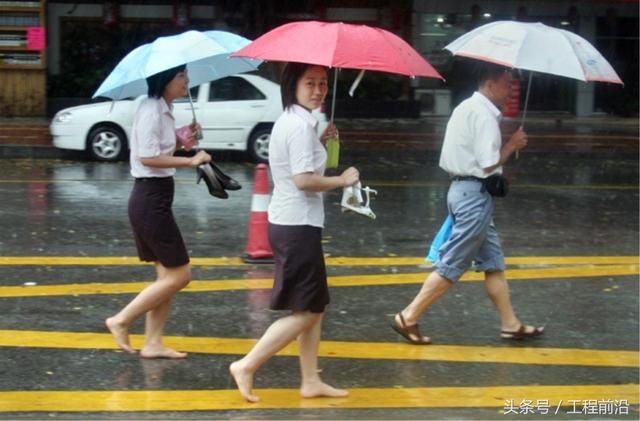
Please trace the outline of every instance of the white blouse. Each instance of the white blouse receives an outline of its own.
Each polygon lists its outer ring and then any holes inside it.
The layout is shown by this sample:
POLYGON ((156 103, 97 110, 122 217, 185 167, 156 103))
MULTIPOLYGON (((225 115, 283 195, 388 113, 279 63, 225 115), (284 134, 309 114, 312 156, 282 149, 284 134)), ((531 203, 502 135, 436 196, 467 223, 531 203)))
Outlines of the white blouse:
POLYGON ((151 158, 163 155, 172 156, 176 148, 175 122, 171 109, 163 98, 147 98, 141 102, 135 116, 131 133, 130 146, 130 163, 132 176, 137 178, 146 177, 164 177, 173 176, 176 172, 175 168, 158 168, 146 166, 141 162, 141 158, 151 158))
POLYGON ((309 111, 298 105, 294 105, 287 108, 274 124, 269 145, 269 163, 274 185, 273 192, 268 210, 268 219, 271 223, 281 225, 309 225, 322 228, 324 224, 324 216, 323 195, 319 192, 305 192, 298 189, 294 183, 293 176, 304 173, 313 172, 320 175, 324 174, 327 157, 326 150, 320 142, 317 131, 318 122, 309 111))

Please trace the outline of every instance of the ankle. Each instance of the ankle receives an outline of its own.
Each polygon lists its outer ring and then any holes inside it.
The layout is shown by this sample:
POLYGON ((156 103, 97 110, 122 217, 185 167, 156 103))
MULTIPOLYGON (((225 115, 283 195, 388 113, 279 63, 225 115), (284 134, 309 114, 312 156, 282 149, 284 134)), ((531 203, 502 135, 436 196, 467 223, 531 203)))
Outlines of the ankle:
POLYGON ((143 348, 152 349, 164 348, 164 346, 161 340, 150 340, 146 339, 144 343, 143 348))
POLYGON ((413 317, 413 314, 406 309, 405 309, 400 312, 399 312, 397 317, 396 318, 398 323, 402 324, 402 320, 403 320, 407 327, 408 326, 412 326, 416 324, 417 322, 417 318, 413 317))
POLYGON ((129 323, 126 323, 124 319, 117 314, 106 319, 106 323, 113 326, 121 328, 122 327, 127 327, 129 323))
POLYGON ((514 330, 519 328, 522 323, 516 318, 514 319, 510 319, 502 321, 501 326, 503 330, 514 330))
POLYGON ((323 383, 322 379, 317 375, 313 376, 303 376, 301 383, 301 388, 309 387, 318 385, 323 383))
POLYGON ((243 359, 240 360, 234 361, 231 365, 233 370, 242 372, 244 373, 253 375, 257 368, 253 368, 243 359))

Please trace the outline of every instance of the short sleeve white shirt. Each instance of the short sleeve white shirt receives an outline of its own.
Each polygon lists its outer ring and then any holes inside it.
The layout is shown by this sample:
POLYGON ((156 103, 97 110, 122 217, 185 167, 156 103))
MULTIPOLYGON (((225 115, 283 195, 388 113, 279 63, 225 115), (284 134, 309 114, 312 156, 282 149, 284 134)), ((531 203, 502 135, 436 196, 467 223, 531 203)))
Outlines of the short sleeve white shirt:
POLYGON ((295 175, 310 172, 323 175, 325 169, 327 157, 326 150, 320 142, 317 131, 318 127, 318 122, 309 111, 298 105, 294 105, 287 108, 275 123, 271 135, 269 146, 269 162, 274 188, 268 210, 268 218, 269 222, 280 225, 309 225, 323 228, 324 224, 324 210, 322 193, 301 191, 296 186, 293 179, 295 175))
MULTIPOLYGON (((454 110, 447 124, 439 165, 452 176, 472 176, 484 178, 490 175, 483 170, 499 163, 502 138, 499 125, 501 117, 501 112, 489 99, 479 92, 475 92, 472 96, 460 103, 454 110)), ((502 173, 502 167, 498 167, 491 174, 502 173)))
POLYGON ((163 98, 146 98, 141 102, 134 118, 130 142, 130 163, 132 176, 137 178, 146 177, 164 177, 173 176, 176 172, 175 168, 158 168, 146 166, 141 162, 141 158, 151 158, 165 155, 172 156, 176 147, 175 121, 171 109, 163 98))

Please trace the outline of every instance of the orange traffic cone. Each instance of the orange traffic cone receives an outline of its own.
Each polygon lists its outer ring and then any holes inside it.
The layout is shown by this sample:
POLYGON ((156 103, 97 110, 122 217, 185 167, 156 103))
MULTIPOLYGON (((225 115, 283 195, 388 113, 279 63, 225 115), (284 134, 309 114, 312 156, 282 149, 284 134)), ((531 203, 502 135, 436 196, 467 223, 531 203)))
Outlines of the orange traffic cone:
POLYGON ((248 239, 244 261, 248 263, 273 263, 273 252, 269 243, 268 236, 268 208, 270 197, 268 178, 268 165, 261 163, 256 166, 254 193, 252 198, 251 211, 248 232, 248 239))

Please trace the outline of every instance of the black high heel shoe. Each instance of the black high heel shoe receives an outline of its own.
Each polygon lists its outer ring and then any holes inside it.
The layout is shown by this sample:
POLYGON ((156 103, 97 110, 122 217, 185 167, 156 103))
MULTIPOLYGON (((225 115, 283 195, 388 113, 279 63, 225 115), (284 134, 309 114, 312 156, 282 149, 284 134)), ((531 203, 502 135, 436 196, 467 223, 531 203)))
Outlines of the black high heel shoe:
POLYGON ((241 185, 235 180, 222 172, 223 171, 212 162, 209 162, 210 167, 212 168, 215 175, 218 180, 222 186, 226 190, 237 190, 241 189, 241 185))
POLYGON ((224 189, 218 179, 213 172, 212 168, 208 164, 204 164, 197 167, 197 183, 198 185, 203 178, 207 185, 209 192, 212 196, 224 199, 229 198, 228 193, 224 189))

